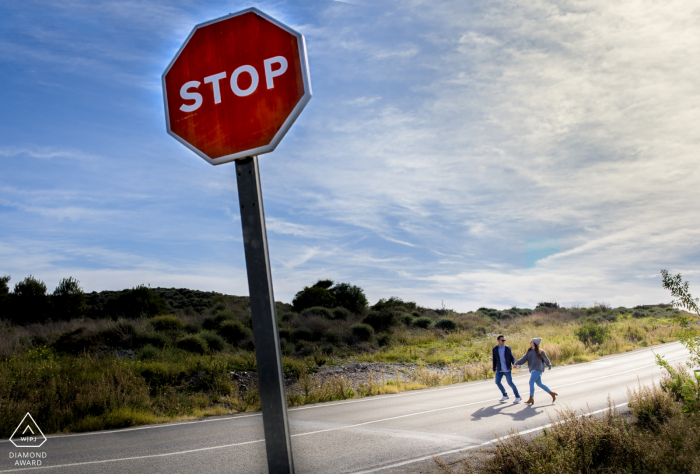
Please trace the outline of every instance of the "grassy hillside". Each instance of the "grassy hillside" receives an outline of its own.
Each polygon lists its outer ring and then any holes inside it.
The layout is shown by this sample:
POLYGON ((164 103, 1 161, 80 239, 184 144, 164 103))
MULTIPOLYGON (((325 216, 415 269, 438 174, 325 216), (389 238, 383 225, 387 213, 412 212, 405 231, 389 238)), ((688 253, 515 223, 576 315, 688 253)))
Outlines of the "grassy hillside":
MULTIPOLYGON (((235 371, 256 371, 248 298, 195 291, 154 288, 152 294, 165 300, 157 316, 126 317, 106 314, 115 298, 114 291, 86 295, 87 310, 81 318, 26 324, 0 323, 0 435, 8 436, 15 427, 17 415, 30 411, 46 433, 102 429, 258 409, 259 399, 254 385, 243 391, 234 379, 235 371)), ((297 381, 294 390, 289 390, 289 404, 296 404, 390 392, 491 377, 489 356, 497 333, 505 333, 516 354, 523 353, 531 337, 543 337, 543 348, 555 365, 591 360, 599 356, 673 340, 676 329, 670 320, 678 311, 666 305, 611 309, 602 304, 591 308, 559 308, 550 303, 534 310, 513 308, 505 310, 484 308, 468 313, 428 309, 392 297, 356 313, 343 308, 310 307, 297 313, 293 304, 277 303, 277 308, 286 376, 297 381), (353 389, 340 376, 320 383, 312 377, 319 366, 363 361, 417 364, 410 374, 410 384, 390 375, 353 389), (450 368, 438 375, 425 369, 433 365, 450 368)))

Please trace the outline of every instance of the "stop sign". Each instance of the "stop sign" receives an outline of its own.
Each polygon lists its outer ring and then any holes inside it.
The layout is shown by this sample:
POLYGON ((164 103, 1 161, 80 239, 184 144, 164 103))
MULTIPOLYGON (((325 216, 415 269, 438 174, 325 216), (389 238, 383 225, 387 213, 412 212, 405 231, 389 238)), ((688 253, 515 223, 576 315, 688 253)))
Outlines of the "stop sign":
POLYGON ((215 165, 250 156, 273 151, 311 98, 311 92, 304 36, 253 7, 194 27, 192 31, 162 75, 167 132, 210 163, 215 165))

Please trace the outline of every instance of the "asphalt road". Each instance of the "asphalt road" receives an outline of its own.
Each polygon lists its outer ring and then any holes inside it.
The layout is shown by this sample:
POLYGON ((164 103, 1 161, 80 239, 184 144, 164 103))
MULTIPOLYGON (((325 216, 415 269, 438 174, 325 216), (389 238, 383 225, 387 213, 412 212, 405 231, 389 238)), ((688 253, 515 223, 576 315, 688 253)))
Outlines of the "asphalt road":
MULTIPOLYGON (((661 372, 654 362, 654 352, 664 354, 669 361, 680 362, 688 357, 687 350, 678 343, 671 343, 608 357, 589 363, 557 367, 543 375, 543 382, 561 395, 553 405, 550 396, 536 387, 534 406, 497 402, 501 395, 492 380, 465 383, 431 389, 298 407, 289 410, 296 473, 316 473, 403 472, 433 456, 479 446, 514 429, 521 431, 537 429, 548 423, 556 409, 566 406, 579 410, 597 411, 606 408, 608 395, 617 405, 627 402, 627 388, 660 380, 661 372)), ((248 413, 189 422, 172 423, 104 432, 51 436, 39 451, 47 452, 41 467, 15 469, 9 452, 21 451, 6 440, 0 441, 0 472, 24 471, 56 473, 195 473, 210 472, 233 473, 267 473, 260 413, 248 413)), ((527 373, 521 372, 513 377, 523 397, 528 396, 527 373)))

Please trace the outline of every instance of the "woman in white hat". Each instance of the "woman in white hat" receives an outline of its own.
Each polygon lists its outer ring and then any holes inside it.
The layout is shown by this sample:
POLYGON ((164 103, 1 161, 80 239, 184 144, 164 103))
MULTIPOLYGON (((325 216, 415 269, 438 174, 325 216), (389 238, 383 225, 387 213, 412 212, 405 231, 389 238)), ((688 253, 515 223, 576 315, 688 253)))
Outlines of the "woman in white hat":
POLYGON ((524 356, 513 364, 516 365, 523 365, 526 361, 531 375, 529 383, 530 387, 530 398, 524 403, 534 405, 534 396, 535 384, 551 395, 553 402, 555 401, 558 394, 552 391, 542 383, 541 378, 545 365, 551 370, 552 366, 544 350, 540 350, 541 338, 532 338, 530 347, 524 356))

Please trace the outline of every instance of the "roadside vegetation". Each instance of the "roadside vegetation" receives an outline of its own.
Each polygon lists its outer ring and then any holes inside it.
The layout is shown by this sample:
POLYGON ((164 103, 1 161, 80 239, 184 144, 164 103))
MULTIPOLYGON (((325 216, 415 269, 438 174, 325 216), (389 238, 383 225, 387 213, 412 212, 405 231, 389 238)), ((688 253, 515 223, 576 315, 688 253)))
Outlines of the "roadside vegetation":
POLYGON ((688 281, 683 282, 681 274, 673 275, 662 269, 663 286, 674 296, 673 306, 687 310, 676 314, 674 321, 679 329, 676 334, 691 354, 687 363, 672 366, 657 354, 657 364, 663 370, 660 384, 628 390, 629 410, 623 413, 614 408, 613 402, 609 401, 610 409, 601 416, 577 413, 569 409, 560 410, 552 426, 533 439, 514 433, 501 439, 492 449, 483 450, 477 464, 472 456, 448 464, 439 458, 435 458, 436 468, 444 474, 474 473, 479 472, 491 474, 598 473, 610 472, 629 473, 700 473, 700 321, 700 307, 697 299, 690 294, 688 281))
MULTIPOLYGON (((7 437, 13 432, 19 415, 30 411, 46 433, 95 430, 260 409, 255 383, 243 386, 236 381, 237 373, 256 370, 248 298, 184 289, 151 288, 143 285, 122 291, 84 294, 76 279, 64 279, 50 295, 42 281, 29 276, 10 289, 8 276, 0 278, 0 436, 7 437)), ((549 359, 557 365, 588 361, 604 355, 675 340, 683 330, 678 320, 685 313, 669 305, 643 305, 632 308, 613 308, 601 303, 589 308, 562 308, 554 302, 541 302, 534 310, 521 308, 499 309, 483 308, 466 313, 426 308, 394 297, 381 300, 370 306, 361 287, 323 279, 297 293, 291 304, 276 303, 285 377, 292 382, 288 387, 288 404, 294 405, 388 393, 492 377, 489 358, 496 334, 504 333, 517 356, 524 353, 532 336, 542 337, 549 359), (367 382, 352 386, 343 375, 320 380, 314 376, 320 366, 377 361, 413 367, 372 374, 367 382)))

